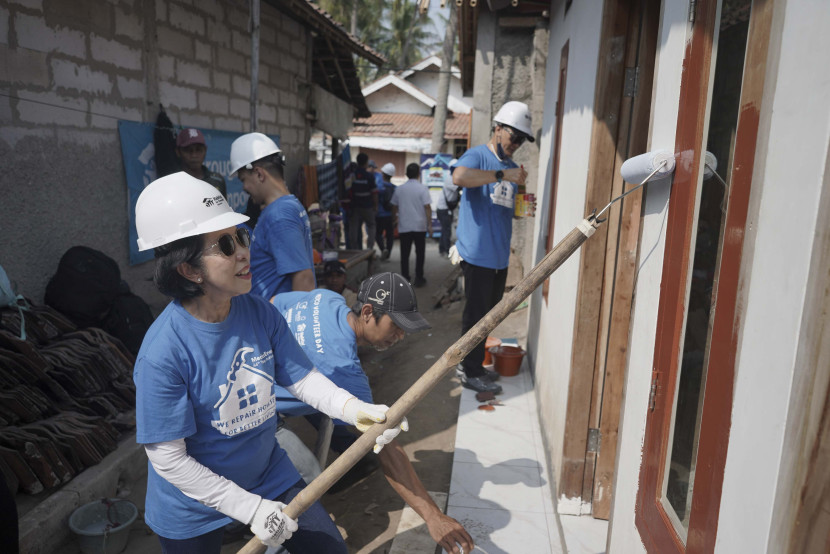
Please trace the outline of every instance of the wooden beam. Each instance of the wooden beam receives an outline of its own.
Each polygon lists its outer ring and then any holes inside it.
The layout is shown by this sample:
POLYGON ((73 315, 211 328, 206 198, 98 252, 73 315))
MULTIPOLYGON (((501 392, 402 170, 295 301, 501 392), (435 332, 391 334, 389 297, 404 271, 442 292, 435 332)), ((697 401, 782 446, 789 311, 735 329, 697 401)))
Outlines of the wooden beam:
POLYGON ((331 81, 328 76, 328 73, 322 61, 319 58, 315 60, 318 63, 319 69, 323 76, 326 82, 327 88, 330 92, 334 90, 331 81))
MULTIPOLYGON (((341 68, 339 61, 335 61, 334 65, 336 69, 345 93, 352 102, 354 100, 341 68)), ((335 52, 334 48, 328 36, 325 36, 325 39, 328 45, 332 52, 335 52)))

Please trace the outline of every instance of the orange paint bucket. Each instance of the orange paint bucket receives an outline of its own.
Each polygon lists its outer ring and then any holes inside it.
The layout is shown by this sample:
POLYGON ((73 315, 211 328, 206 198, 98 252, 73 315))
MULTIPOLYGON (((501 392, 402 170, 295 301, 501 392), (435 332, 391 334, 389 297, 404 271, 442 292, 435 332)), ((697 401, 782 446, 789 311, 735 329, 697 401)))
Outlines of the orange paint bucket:
POLYGON ((490 351, 491 348, 501 345, 502 341, 498 338, 494 337, 487 337, 485 344, 485 356, 482 365, 489 366, 493 364, 493 362, 490 351))
POLYGON ((490 349, 494 362, 494 368, 501 376, 508 377, 517 375, 521 366, 522 360, 525 354, 524 350, 520 346, 500 345, 490 349))

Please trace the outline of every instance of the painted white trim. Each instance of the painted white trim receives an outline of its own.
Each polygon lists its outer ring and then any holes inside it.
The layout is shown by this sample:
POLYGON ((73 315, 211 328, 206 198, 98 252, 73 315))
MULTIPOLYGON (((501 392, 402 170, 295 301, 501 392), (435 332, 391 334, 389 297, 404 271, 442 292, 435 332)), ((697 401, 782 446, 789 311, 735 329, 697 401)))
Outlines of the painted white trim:
MULTIPOLYGON (((441 56, 433 55, 414 65, 409 69, 401 71, 398 75, 405 79, 411 75, 419 71, 422 71, 432 65, 434 65, 440 69, 442 66, 441 56)), ((460 69, 457 66, 453 65, 451 67, 452 75, 460 79, 461 75, 460 69)))
POLYGON ((386 77, 374 82, 361 90, 365 98, 379 90, 388 86, 394 86, 405 92, 414 98, 422 102, 430 108, 434 108, 436 104, 435 100, 427 94, 408 82, 395 75, 387 75, 386 77))

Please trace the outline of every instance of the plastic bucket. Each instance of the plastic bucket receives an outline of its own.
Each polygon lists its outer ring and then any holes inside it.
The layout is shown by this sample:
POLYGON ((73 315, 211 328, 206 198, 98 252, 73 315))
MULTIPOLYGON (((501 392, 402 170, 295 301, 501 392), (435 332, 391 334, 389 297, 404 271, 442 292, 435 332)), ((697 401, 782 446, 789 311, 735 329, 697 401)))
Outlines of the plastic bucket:
POLYGON ((85 554, 116 554, 122 552, 128 543, 129 529, 138 516, 138 509, 132 502, 120 499, 102 499, 84 505, 74 510, 69 519, 69 526, 71 530, 78 538, 81 552, 85 554))
POLYGON ((490 349, 494 362, 494 368, 501 376, 508 377, 517 375, 519 371, 525 351, 520 347, 507 345, 500 345, 490 349))
POLYGON ((490 350, 494 347, 501 345, 502 341, 498 338, 494 337, 487 337, 485 344, 485 356, 482 365, 489 366, 493 364, 490 350))

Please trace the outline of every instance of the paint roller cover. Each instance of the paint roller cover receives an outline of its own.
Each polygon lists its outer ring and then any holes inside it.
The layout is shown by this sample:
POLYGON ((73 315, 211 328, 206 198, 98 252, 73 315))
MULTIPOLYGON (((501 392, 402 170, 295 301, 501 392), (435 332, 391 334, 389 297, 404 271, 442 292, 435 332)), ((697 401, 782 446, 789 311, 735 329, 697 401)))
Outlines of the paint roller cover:
POLYGON ((675 166, 674 154, 666 150, 660 150, 642 154, 629 159, 624 162, 621 167, 620 172, 624 180, 629 183, 638 184, 648 177, 663 161, 668 162, 650 180, 659 180, 670 176, 674 170, 675 166))
POLYGON ((703 178, 704 180, 708 179, 713 176, 717 169, 718 163, 715 155, 708 151, 705 153, 704 164, 704 171, 703 178))

